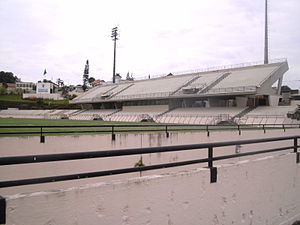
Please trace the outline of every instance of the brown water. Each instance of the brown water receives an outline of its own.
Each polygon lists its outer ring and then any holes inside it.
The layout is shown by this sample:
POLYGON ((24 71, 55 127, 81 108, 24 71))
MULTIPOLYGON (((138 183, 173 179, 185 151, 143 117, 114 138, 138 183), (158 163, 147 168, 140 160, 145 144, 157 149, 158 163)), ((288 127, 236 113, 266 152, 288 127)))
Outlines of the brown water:
MULTIPOLYGON (((163 134, 122 134, 116 135, 116 140, 112 141, 110 135, 93 135, 71 136, 52 136, 46 137, 45 143, 39 143, 39 137, 6 137, 0 138, 0 153, 1 157, 9 156, 32 155, 59 153, 110 150, 116 149, 137 148, 156 146, 179 145, 184 144, 205 143, 219 141, 228 141, 259 138, 287 136, 300 134, 298 129, 284 131, 270 131, 265 134, 261 131, 251 131, 243 132, 240 137, 237 132, 212 132, 209 138, 205 133, 200 132, 186 133, 171 133, 169 139, 163 134)), ((0 167, 0 181, 30 178, 62 175, 114 169, 121 168, 132 168, 140 159, 141 155, 128 156, 102 158, 31 164, 3 166, 0 167)), ((0 189, 0 195, 4 195, 36 191, 59 189, 93 183, 100 182, 105 182, 117 179, 124 179, 137 176, 145 175, 166 173, 172 171, 177 171, 206 166, 206 164, 197 164, 188 166, 128 174, 60 182, 15 187, 0 189)), ((207 158, 207 150, 196 150, 176 152, 146 154, 142 156, 144 165, 149 165, 203 158, 207 158)), ((229 154, 235 154, 237 150, 241 152, 244 152, 283 146, 292 145, 292 141, 284 141, 279 143, 266 143, 239 147, 233 146, 224 147, 215 149, 214 156, 229 154)), ((214 163, 217 165, 221 163, 231 163, 241 159, 237 158, 214 163)), ((251 157, 242 158, 243 161, 251 157)))

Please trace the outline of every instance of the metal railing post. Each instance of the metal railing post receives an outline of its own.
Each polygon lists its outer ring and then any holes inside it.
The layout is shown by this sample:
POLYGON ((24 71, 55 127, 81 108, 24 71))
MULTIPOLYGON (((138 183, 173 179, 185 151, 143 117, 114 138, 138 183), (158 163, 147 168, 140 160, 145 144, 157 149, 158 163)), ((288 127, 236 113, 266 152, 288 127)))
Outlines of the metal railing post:
POLYGON ((217 181, 217 168, 215 167, 213 167, 213 147, 208 147, 208 167, 210 170, 210 183, 216 183, 217 181))
POLYGON ((165 128, 166 136, 168 139, 169 137, 168 128, 167 124, 165 128))
POLYGON ((294 152, 297 153, 297 147, 298 143, 297 142, 297 138, 294 138, 294 152))
POLYGON ((296 162, 297 164, 300 163, 300 152, 298 152, 298 138, 294 138, 294 153, 296 153, 296 162))
POLYGON ((208 166, 209 168, 213 167, 213 159, 212 161, 213 155, 213 147, 208 147, 208 158, 209 162, 208 160, 208 166))
POLYGON ((42 131, 43 127, 41 125, 40 130, 40 143, 45 143, 45 136, 43 136, 43 129, 42 131))
POLYGON ((207 135, 209 138, 210 134, 208 127, 208 124, 206 127, 207 135))
POLYGON ((0 224, 6 224, 6 199, 1 196, 0 197, 0 224))
POLYGON ((112 125, 112 139, 114 142, 116 137, 115 136, 114 129, 114 125, 112 125))

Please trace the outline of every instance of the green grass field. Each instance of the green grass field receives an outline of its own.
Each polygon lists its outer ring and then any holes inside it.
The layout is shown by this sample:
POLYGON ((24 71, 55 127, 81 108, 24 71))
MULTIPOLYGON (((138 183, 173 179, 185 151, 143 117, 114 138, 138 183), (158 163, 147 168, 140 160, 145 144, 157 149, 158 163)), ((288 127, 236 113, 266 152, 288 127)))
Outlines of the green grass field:
POLYGON ((273 129, 283 129, 280 127, 266 127, 264 128, 260 126, 215 126, 211 125, 207 127, 204 125, 194 126, 192 127, 188 125, 163 124, 152 123, 146 122, 114 122, 91 120, 81 120, 37 119, 13 118, 0 118, 0 132, 0 136, 25 136, 40 135, 41 127, 33 128, 16 128, 12 127, 8 128, 2 128, 1 126, 88 126, 95 125, 100 126, 104 125, 109 127, 65 127, 47 128, 43 128, 42 131, 47 135, 63 135, 86 134, 97 134, 110 133, 113 131, 111 126, 115 125, 114 129, 115 133, 122 133, 126 132, 131 133, 154 132, 159 132, 166 133, 166 125, 168 132, 180 132, 184 131, 188 132, 195 131, 201 132, 206 132, 209 128, 209 132, 218 131, 229 131, 238 132, 238 128, 242 130, 273 129), (120 127, 116 127, 119 125, 132 125, 132 127, 120 127), (19 134, 1 134, 2 133, 15 133, 19 131, 19 134), (150 126, 147 127, 147 125, 161 125, 160 127, 150 126), (137 125, 141 125, 141 127, 133 127, 137 125), (21 132, 28 132, 25 134, 21 134, 21 132), (39 132, 37 133, 29 133, 31 132, 39 132))
MULTIPOLYGON (((1 128, 1 126, 60 126, 73 126, 106 125, 146 125, 157 124, 155 123, 144 123, 122 122, 112 122, 92 120, 69 120, 47 119, 34 119, 12 118, 0 118, 0 133, 9 132, 40 132, 40 128, 1 128)), ((96 131, 101 131, 101 133, 111 133, 112 127, 100 127, 72 128, 64 127, 62 128, 43 128, 43 132, 51 132, 72 131, 76 131, 77 133, 88 134, 96 134, 95 130, 96 131), (91 131, 90 133, 86 131, 91 131)), ((115 128, 116 131, 121 129, 122 131, 129 130, 127 131, 138 129, 131 126, 131 128, 115 128)), ((145 132, 147 132, 159 128, 144 127, 145 132)), ((14 134, 13 136, 19 136, 38 135, 40 134, 14 134)), ((73 133, 65 133, 61 134, 46 134, 49 135, 62 135, 75 134, 73 133)), ((0 134, 0 136, 11 136, 7 134, 0 134)))

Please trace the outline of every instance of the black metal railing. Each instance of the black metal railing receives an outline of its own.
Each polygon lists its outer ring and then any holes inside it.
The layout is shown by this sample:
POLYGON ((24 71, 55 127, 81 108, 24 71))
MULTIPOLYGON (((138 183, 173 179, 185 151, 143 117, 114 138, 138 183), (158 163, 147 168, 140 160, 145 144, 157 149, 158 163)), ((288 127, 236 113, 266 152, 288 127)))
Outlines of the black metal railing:
POLYGON ((202 125, 180 124, 145 124, 141 125, 133 124, 120 124, 118 125, 42 125, 16 125, 12 126, 0 125, 0 136, 19 135, 39 135, 41 144, 45 142, 45 135, 73 134, 85 134, 108 133, 112 135, 112 140, 116 140, 116 133, 123 133, 158 132, 165 133, 167 138, 170 134, 168 133, 173 132, 201 131, 207 133, 207 136, 210 136, 210 132, 215 131, 227 131, 225 130, 237 131, 240 136, 243 130, 254 130, 258 129, 263 130, 264 134, 269 129, 281 129, 285 131, 290 128, 300 128, 300 124, 271 124, 233 125, 202 125), (5 131, 8 130, 13 130, 11 129, 19 131, 5 131))
POLYGON ((281 151, 290 150, 296 154, 296 163, 299 163, 299 155, 298 148, 300 147, 298 144, 298 140, 300 136, 289 136, 285 137, 257 139, 235 141, 221 142, 197 144, 169 146, 140 148, 125 149, 85 152, 54 154, 36 155, 20 156, 0 157, 0 166, 4 166, 20 164, 37 163, 61 161, 76 160, 111 157, 116 157, 134 155, 139 155, 153 153, 157 153, 196 150, 208 150, 208 156, 207 158, 161 164, 146 166, 109 170, 74 174, 48 177, 26 179, 5 181, 0 181, 0 188, 36 184, 82 179, 96 177, 107 176, 126 173, 139 172, 158 169, 182 166, 203 163, 208 163, 207 165, 211 173, 211 183, 217 182, 217 168, 213 166, 215 161, 247 156, 281 151), (293 142, 289 145, 284 147, 267 149, 242 153, 231 154, 214 157, 214 150, 218 147, 242 145, 262 143, 283 141, 290 140, 293 142))

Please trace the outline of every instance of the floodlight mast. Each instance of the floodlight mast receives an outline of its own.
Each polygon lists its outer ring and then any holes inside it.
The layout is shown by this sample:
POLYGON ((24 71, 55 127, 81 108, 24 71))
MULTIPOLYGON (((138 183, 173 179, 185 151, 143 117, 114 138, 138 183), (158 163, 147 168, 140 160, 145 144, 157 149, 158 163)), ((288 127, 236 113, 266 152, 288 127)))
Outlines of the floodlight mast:
POLYGON ((114 52, 113 67, 113 78, 112 80, 114 84, 115 82, 115 73, 116 57, 116 42, 118 39, 118 27, 114 27, 112 30, 112 32, 111 37, 114 42, 114 52))
POLYGON ((264 48, 264 64, 268 64, 269 63, 268 56, 268 0, 265 0, 265 33, 264 48))

